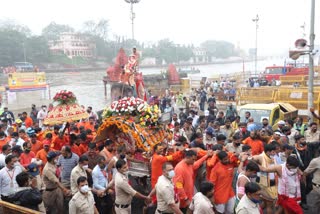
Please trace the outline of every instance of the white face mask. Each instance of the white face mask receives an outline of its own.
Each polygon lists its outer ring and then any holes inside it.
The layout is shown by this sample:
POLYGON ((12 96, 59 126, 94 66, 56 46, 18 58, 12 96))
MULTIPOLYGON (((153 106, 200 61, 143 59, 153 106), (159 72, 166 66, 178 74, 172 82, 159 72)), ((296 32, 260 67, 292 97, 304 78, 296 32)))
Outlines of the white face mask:
POLYGON ((171 170, 168 172, 168 176, 171 180, 175 175, 175 174, 174 170, 171 170))
POLYGON ((89 189, 88 185, 85 185, 81 187, 80 190, 82 193, 88 193, 90 189, 89 189))
POLYGON ((20 166, 21 165, 17 162, 15 162, 14 165, 14 167, 20 166))
POLYGON ((293 168, 295 169, 289 169, 289 171, 295 174, 298 172, 298 168, 293 168))
POLYGON ((84 170, 88 169, 88 165, 84 165, 83 168, 84 170))
POLYGON ((129 175, 129 171, 127 171, 122 173, 126 176, 128 176, 129 175))
POLYGON ((54 164, 57 164, 58 160, 56 158, 54 161, 54 164))

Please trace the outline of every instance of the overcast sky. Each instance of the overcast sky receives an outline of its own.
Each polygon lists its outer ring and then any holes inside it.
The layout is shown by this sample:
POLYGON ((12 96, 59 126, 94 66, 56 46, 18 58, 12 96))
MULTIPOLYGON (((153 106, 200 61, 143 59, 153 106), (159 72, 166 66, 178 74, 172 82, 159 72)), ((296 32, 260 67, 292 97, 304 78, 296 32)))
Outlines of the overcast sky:
MULTIPOLYGON (((133 7, 136 14, 135 25, 136 39, 140 41, 156 41, 164 38, 168 38, 179 44, 199 44, 207 39, 226 40, 246 49, 255 46, 255 24, 252 19, 259 14, 258 52, 277 52, 288 49, 293 46, 294 41, 302 36, 302 30, 300 26, 306 23, 307 38, 309 36, 310 16, 310 0, 142 0, 133 7)), ((131 38, 130 11, 130 6, 123 0, 56 0, 52 1, 46 0, 8 0, 0 2, 1 8, 0 19, 13 19, 28 26, 36 34, 40 34, 42 29, 53 21, 60 24, 67 24, 79 29, 85 20, 98 20, 102 18, 110 21, 110 39, 114 34, 131 38)), ((316 22, 316 44, 319 44, 320 23, 316 22)), ((316 20, 320 19, 320 5, 316 5, 316 20)))

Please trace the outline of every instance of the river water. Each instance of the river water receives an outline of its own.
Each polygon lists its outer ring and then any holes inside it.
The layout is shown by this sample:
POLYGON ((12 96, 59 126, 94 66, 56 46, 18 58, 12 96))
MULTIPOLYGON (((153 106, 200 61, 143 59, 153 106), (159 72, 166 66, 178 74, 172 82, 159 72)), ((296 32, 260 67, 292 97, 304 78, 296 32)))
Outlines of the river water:
MULTIPOLYGON (((105 70, 92 71, 86 72, 80 72, 76 71, 70 72, 51 72, 46 74, 47 81, 51 87, 47 92, 47 97, 49 93, 51 99, 55 94, 55 93, 61 90, 69 90, 75 93, 78 100, 79 104, 86 106, 92 106, 94 110, 98 110, 103 109, 106 105, 110 103, 110 96, 105 99, 104 92, 104 87, 102 79, 106 74, 105 70)), ((229 74, 240 72, 243 71, 243 66, 246 71, 254 71, 254 62, 247 62, 245 63, 214 64, 208 65, 195 66, 202 72, 196 76, 209 77, 220 75, 229 74)), ((279 59, 275 59, 273 60, 266 60, 258 62, 258 70, 261 71, 267 66, 275 64, 279 65, 283 65, 283 60, 279 59)), ((140 70, 145 74, 155 74, 165 69, 157 68, 146 68, 140 70)), ((108 89, 111 86, 107 85, 108 96, 110 92, 108 89)), ((4 83, 4 79, 0 82, 4 83)))

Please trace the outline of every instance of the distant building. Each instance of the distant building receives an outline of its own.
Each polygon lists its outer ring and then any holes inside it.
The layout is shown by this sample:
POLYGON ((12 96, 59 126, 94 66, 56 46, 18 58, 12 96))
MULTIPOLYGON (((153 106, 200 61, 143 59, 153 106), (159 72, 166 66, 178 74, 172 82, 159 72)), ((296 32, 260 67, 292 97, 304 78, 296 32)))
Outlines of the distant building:
POLYGON ((141 66, 151 66, 156 65, 156 58, 152 57, 147 57, 143 59, 142 59, 140 63, 141 66))
POLYGON ((199 48, 195 48, 194 50, 193 48, 194 59, 194 63, 202 63, 207 62, 207 53, 205 49, 199 48))
POLYGON ((64 54, 70 58, 76 57, 78 56, 86 58, 92 58, 95 54, 96 44, 90 41, 90 40, 87 36, 77 33, 69 32, 65 32, 61 34, 58 40, 50 41, 49 40, 48 46, 49 44, 49 49, 53 55, 54 54, 58 55, 60 54, 64 54))

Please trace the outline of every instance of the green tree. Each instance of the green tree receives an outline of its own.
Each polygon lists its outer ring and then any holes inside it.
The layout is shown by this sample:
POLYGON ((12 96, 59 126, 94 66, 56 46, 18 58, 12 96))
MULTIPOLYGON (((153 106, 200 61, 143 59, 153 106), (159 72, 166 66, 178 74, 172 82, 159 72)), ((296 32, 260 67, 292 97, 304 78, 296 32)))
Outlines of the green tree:
POLYGON ((27 38, 25 47, 26 49, 27 62, 28 61, 35 63, 48 62, 50 54, 49 53, 49 49, 47 40, 42 36, 33 36, 28 38, 27 38))
POLYGON ((42 36, 47 40, 55 40, 59 39, 60 34, 64 32, 74 32, 75 30, 71 26, 58 24, 54 22, 51 22, 49 25, 44 28, 43 28, 42 32, 42 36))
POLYGON ((82 27, 81 32, 87 35, 99 37, 104 40, 106 41, 108 38, 109 28, 109 24, 108 20, 104 19, 102 19, 97 22, 93 21, 94 20, 89 20, 85 22, 84 22, 82 27))
POLYGON ((18 23, 13 20, 0 20, 0 29, 5 30, 9 30, 18 32, 25 35, 26 36, 31 36, 31 31, 27 26, 18 24, 18 23))
POLYGON ((201 47, 205 49, 207 52, 209 59, 212 57, 223 58, 227 58, 232 56, 236 56, 235 47, 232 43, 225 41, 207 40, 201 44, 201 47))
POLYGON ((26 35, 22 33, 15 30, 5 29, 1 29, 0 27, 0 62, 1 66, 9 66, 18 61, 24 61, 24 59, 23 46, 26 41, 26 35))

